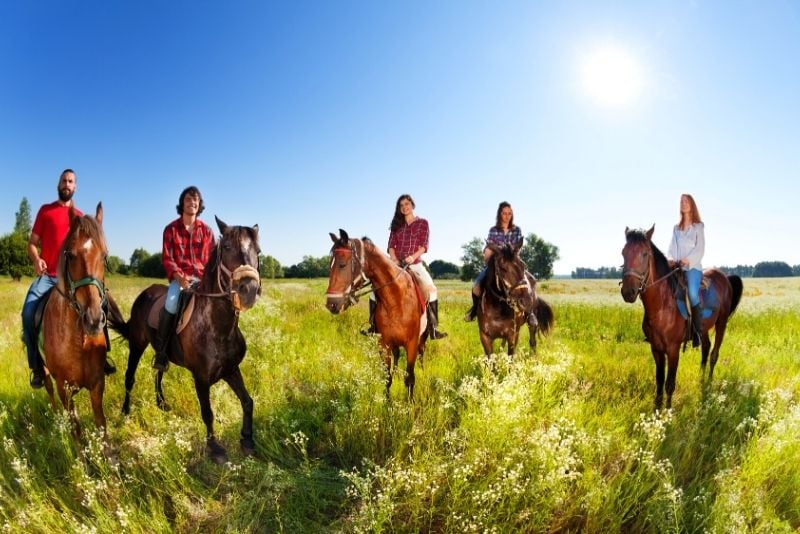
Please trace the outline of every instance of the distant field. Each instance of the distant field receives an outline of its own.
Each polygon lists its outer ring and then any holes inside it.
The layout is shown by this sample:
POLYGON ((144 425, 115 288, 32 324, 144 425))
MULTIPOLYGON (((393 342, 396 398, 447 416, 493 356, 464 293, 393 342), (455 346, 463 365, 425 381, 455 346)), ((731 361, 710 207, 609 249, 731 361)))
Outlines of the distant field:
MULTIPOLYGON (((230 463, 217 467, 204 457, 203 427, 189 372, 172 366, 164 379, 165 394, 174 409, 166 414, 155 408, 149 348, 138 371, 131 417, 120 415, 127 347, 117 338, 111 354, 121 371, 108 379, 105 402, 113 461, 103 456, 85 391, 76 397, 85 435, 76 443, 64 418, 50 410, 44 390, 31 391, 20 335, 19 310, 29 282, 0 281, 0 401, 0 526, 10 532, 330 532, 555 532, 797 532, 800 524, 800 279, 745 279, 742 303, 731 321, 712 385, 704 389, 699 370, 699 350, 682 354, 672 412, 653 413, 654 365, 641 331, 642 305, 623 303, 616 280, 557 280, 539 283, 539 294, 553 306, 557 321, 552 335, 540 341, 537 355, 530 355, 524 330, 517 358, 496 354, 490 367, 482 353, 475 324, 461 320, 469 304, 469 284, 455 281, 440 282, 441 320, 449 338, 429 343, 423 367, 417 367, 416 402, 406 401, 400 372, 387 402, 376 343, 357 333, 368 317, 365 302, 336 317, 323 308, 327 280, 266 280, 259 304, 240 318, 249 349, 242 368, 255 405, 256 458, 244 460, 237 450, 241 413, 237 399, 222 382, 211 390, 219 437, 229 450, 230 463)), ((107 283, 127 315, 135 296, 153 280, 112 276, 107 283)))

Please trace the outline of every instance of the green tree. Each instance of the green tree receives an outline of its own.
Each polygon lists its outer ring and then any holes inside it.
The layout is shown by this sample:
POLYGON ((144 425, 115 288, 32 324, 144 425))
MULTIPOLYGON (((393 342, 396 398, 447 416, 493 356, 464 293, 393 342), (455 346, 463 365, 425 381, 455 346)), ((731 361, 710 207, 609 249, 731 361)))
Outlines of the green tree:
POLYGON ((326 256, 315 258, 311 256, 304 256, 301 262, 291 266, 286 269, 284 274, 286 278, 304 278, 327 277, 329 274, 329 264, 330 258, 326 256))
POLYGON ((428 266, 433 279, 456 279, 460 274, 460 270, 458 266, 452 263, 441 260, 434 260, 428 266))
POLYGON ((130 258, 129 267, 129 272, 139 274, 139 267, 143 261, 150 257, 150 253, 142 248, 136 248, 133 252, 130 258))
POLYGON ((792 276, 792 268, 786 263, 782 261, 770 261, 766 262, 760 262, 755 265, 753 275, 755 277, 788 277, 792 276))
POLYGON ((483 250, 485 246, 485 241, 479 237, 475 237, 470 241, 462 246, 463 254, 461 258, 462 262, 461 274, 460 276, 461 280, 466 281, 473 280, 484 266, 483 250))
POLYGON ((125 270, 126 272, 126 267, 123 260, 116 256, 110 255, 107 260, 107 271, 110 273, 126 274, 121 271, 125 270))
POLYGON ((148 257, 139 263, 136 273, 140 276, 154 278, 166 278, 166 272, 163 265, 161 252, 148 257))
POLYGON ((20 203, 19 210, 15 215, 15 220, 14 233, 18 233, 24 236, 26 240, 27 240, 32 228, 31 217, 31 212, 30 205, 26 197, 23 197, 20 203))
POLYGON ((532 232, 526 236, 522 249, 520 251, 520 257, 526 263, 528 271, 535 275, 537 279, 550 279, 553 275, 553 264, 560 258, 558 247, 545 241, 532 232))
POLYGON ((284 270, 278 261, 278 260, 271 256, 260 255, 259 258, 259 273, 262 278, 282 278, 284 275, 284 270))
POLYGON ((31 276, 34 274, 33 267, 27 255, 27 236, 17 232, 13 232, 0 237, 0 274, 9 275, 16 279, 23 275, 31 276))

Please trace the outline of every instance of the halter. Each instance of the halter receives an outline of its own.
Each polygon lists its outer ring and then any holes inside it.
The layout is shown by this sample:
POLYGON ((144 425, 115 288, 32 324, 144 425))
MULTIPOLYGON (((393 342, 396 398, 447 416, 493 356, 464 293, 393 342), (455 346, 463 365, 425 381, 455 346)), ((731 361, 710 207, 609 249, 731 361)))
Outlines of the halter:
POLYGON ((499 274, 495 264, 495 284, 498 289, 503 290, 505 294, 498 294, 491 285, 488 288, 491 293, 502 302, 506 303, 511 308, 519 311, 524 309, 520 304, 518 298, 509 297, 515 290, 525 287, 530 287, 527 278, 524 273, 522 279, 512 286, 508 283, 499 274))
MULTIPOLYGON (((633 268, 624 268, 622 277, 623 279, 627 276, 633 276, 640 280, 639 286, 637 289, 637 294, 642 294, 649 288, 661 282, 669 277, 680 269, 679 267, 675 267, 666 274, 651 283, 647 283, 650 276, 650 270, 649 265, 647 270, 645 273, 633 268)), ((621 286, 624 280, 620 280, 619 285, 621 286)))
POLYGON ((376 287, 365 273, 365 267, 366 261, 363 253, 364 245, 362 241, 358 239, 350 240, 350 248, 344 247, 335 247, 332 252, 331 265, 331 270, 334 265, 336 252, 350 255, 351 275, 351 282, 346 286, 342 292, 330 292, 326 293, 326 298, 340 298, 347 299, 350 305, 356 304, 359 298, 371 292, 376 292, 381 289, 396 282, 402 273, 407 269, 407 265, 400 269, 396 275, 389 281, 376 287))
MULTIPOLYGON (((84 316, 86 311, 77 299, 76 294, 77 289, 86 286, 92 286, 96 287, 101 298, 101 308, 104 309, 107 303, 106 290, 104 283, 99 279, 91 275, 88 275, 76 281, 71 278, 69 270, 69 264, 70 256, 68 251, 64 249, 64 277, 68 286, 66 294, 57 284, 56 289, 67 301, 71 308, 73 308, 80 317, 84 316)), ((106 316, 102 312, 101 326, 105 326, 106 316)))
POLYGON ((219 290, 213 293, 209 293, 197 291, 196 294, 203 296, 215 298, 224 297, 228 297, 234 309, 234 313, 238 316, 240 312, 244 310, 241 304, 241 298, 236 288, 242 279, 249 279, 256 280, 258 284, 258 292, 260 295, 261 289, 261 281, 258 269, 248 264, 241 264, 232 271, 225 266, 221 260, 221 253, 222 239, 216 246, 216 286, 219 290), (228 284, 228 291, 225 291, 220 274, 221 271, 226 275, 228 284))

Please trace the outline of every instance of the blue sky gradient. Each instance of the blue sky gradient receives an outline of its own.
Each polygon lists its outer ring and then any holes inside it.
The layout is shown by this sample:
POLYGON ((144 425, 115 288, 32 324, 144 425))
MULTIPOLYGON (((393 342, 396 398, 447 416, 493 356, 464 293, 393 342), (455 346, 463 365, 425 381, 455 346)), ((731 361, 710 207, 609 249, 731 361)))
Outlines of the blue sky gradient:
POLYGON ((625 227, 656 227, 655 242, 665 251, 683 191, 694 194, 706 224, 706 266, 777 260, 800 265, 798 194, 800 160, 800 4, 791 1, 559 2, 179 2, 74 2, 47 0, 0 3, 0 175, 0 234, 11 230, 21 197, 27 197, 34 209, 55 199, 59 172, 69 166, 78 174, 77 204, 87 212, 102 200, 110 252, 127 260, 136 247, 159 252, 163 227, 174 218, 178 194, 186 185, 198 185, 206 199, 205 221, 260 225, 263 251, 286 265, 328 253, 328 232, 342 228, 384 243, 397 196, 410 192, 433 231, 427 260, 442 259, 459 263, 462 245, 474 237, 485 237, 500 200, 512 202, 518 225, 560 247, 555 273, 620 264, 625 227), (641 67, 644 83, 640 97, 624 107, 609 109, 593 103, 579 84, 581 59, 608 42, 630 51, 641 67))

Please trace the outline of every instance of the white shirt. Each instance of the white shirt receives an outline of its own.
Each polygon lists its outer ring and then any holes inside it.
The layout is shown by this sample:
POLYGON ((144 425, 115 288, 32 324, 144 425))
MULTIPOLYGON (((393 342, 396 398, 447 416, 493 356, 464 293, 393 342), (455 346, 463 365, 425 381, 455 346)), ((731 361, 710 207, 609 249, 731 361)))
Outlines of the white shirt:
POLYGON ((704 223, 694 223, 685 230, 681 230, 680 225, 675 225, 671 242, 669 247, 668 254, 669 259, 678 262, 684 259, 688 260, 688 266, 681 266, 685 270, 694 269, 702 271, 701 261, 704 254, 704 223))

